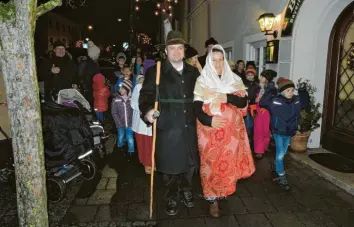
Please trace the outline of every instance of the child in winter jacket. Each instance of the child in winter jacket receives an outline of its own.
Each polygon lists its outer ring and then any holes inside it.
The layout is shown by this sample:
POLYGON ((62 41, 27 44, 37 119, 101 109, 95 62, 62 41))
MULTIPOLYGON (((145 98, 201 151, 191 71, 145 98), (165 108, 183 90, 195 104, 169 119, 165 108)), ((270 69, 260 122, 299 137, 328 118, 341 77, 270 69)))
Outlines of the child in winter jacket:
POLYGON ((287 79, 282 79, 284 80, 279 81, 278 90, 279 94, 274 96, 277 90, 273 84, 268 84, 264 95, 260 100, 260 106, 266 108, 270 111, 271 117, 271 127, 275 141, 276 149, 275 165, 275 169, 277 176, 274 180, 278 182, 278 183, 283 189, 288 190, 291 188, 287 180, 285 173, 283 159, 287 152, 290 140, 291 137, 295 135, 298 128, 298 123, 300 116, 300 111, 302 107, 300 101, 299 96, 295 96, 294 93, 295 86, 293 82, 287 79))
POLYGON ((131 98, 132 84, 130 80, 123 80, 120 84, 119 92, 114 92, 112 102, 111 111, 117 130, 117 147, 122 148, 125 144, 126 141, 128 145, 128 151, 131 155, 134 151, 134 140, 132 128, 132 122, 133 110, 131 106, 131 98))
MULTIPOLYGON (((273 85, 273 79, 277 76, 277 72, 270 70, 264 70, 260 76, 260 82, 255 101, 256 103, 253 113, 254 113, 254 138, 253 136, 254 144, 254 150, 256 159, 261 159, 269 146, 271 134, 270 129, 270 114, 268 110, 259 106, 259 102, 263 97, 264 92, 267 87, 273 85)), ((276 91, 275 93, 271 95, 276 95, 276 91)))
POLYGON ((121 83, 126 80, 130 80, 132 85, 132 90, 134 89, 135 83, 133 75, 132 70, 129 65, 124 65, 122 70, 122 74, 121 75, 114 86, 112 92, 119 92, 120 86, 121 83))
POLYGON ((94 108, 97 115, 97 118, 101 121, 103 121, 104 117, 104 111, 105 113, 108 109, 108 99, 110 95, 110 92, 108 88, 105 83, 105 78, 102 74, 98 73, 93 78, 93 88, 94 104, 94 108))
MULTIPOLYGON (((258 88, 258 84, 256 80, 256 70, 253 66, 249 66, 246 70, 245 73, 245 77, 243 80, 244 85, 247 87, 248 99, 249 108, 250 107, 252 107, 255 103, 256 96, 258 88)), ((251 139, 252 130, 253 128, 254 122, 251 110, 253 110, 250 108, 246 117, 245 118, 245 123, 249 139, 251 139)))

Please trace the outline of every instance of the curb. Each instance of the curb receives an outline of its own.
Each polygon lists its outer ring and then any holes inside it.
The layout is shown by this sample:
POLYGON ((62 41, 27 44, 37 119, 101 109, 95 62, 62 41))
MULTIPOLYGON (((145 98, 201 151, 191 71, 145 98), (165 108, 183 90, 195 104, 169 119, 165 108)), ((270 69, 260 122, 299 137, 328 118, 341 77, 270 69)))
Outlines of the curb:
POLYGON ((313 170, 316 174, 330 182, 354 196, 354 187, 353 187, 349 184, 346 182, 323 170, 324 167, 321 166, 313 161, 307 161, 299 157, 302 155, 308 155, 308 153, 299 154, 295 153, 289 152, 289 156, 294 160, 308 167, 313 170))

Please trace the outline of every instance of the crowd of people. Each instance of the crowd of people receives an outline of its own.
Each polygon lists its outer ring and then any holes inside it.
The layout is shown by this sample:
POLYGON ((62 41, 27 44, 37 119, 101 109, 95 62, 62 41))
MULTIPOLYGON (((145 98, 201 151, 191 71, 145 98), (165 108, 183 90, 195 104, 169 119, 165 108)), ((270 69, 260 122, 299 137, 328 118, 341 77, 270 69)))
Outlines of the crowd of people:
POLYGON ((51 97, 54 91, 66 88, 79 89, 94 107, 98 119, 103 120, 109 114, 113 117, 117 132, 117 146, 120 152, 125 152, 126 145, 128 159, 134 152, 138 153, 139 161, 144 165, 146 174, 156 171, 161 172, 166 188, 166 213, 172 216, 177 214, 180 199, 188 207, 194 207, 194 200, 192 191, 192 179, 196 172, 200 174, 204 197, 210 204, 210 216, 220 217, 219 201, 236 192, 237 180, 250 177, 256 170, 253 158, 260 159, 269 148, 270 139, 274 138, 276 150, 274 164, 274 179, 284 191, 290 189, 283 162, 291 137, 296 133, 301 110, 308 102, 306 92, 295 96, 295 85, 290 79, 279 78, 275 84, 276 72, 267 68, 258 76, 255 63, 238 60, 236 64, 231 60, 227 61, 224 49, 213 37, 205 42, 206 53, 199 57, 198 51, 186 43, 182 34, 177 31, 170 31, 163 49, 166 59, 162 59, 160 86, 156 89, 156 66, 152 55, 144 60, 139 52, 126 64, 128 59, 124 53, 119 53, 116 58, 117 66, 114 72, 113 80, 101 73, 97 60, 101 51, 90 41, 87 56, 81 57, 76 68, 66 53, 64 46, 60 43, 54 44, 54 55, 42 64, 38 75, 44 80, 46 95, 51 97), (152 157, 152 124, 157 120, 156 143, 156 156, 152 157), (154 105, 158 91, 159 114, 155 114, 154 105), (152 169, 152 158, 156 160, 156 169, 152 169))

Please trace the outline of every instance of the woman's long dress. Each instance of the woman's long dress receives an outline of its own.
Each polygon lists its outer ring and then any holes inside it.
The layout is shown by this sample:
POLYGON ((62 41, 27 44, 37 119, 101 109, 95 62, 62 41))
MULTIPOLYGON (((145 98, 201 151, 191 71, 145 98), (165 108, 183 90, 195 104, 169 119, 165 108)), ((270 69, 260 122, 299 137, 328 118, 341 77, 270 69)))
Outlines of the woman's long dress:
MULTIPOLYGON (((202 185, 203 189, 204 197, 212 199, 223 197, 233 194, 236 190, 236 183, 238 179, 246 178, 250 176, 254 173, 255 169, 254 163, 243 118, 246 108, 240 109, 230 104, 223 103, 221 106, 222 117, 227 119, 227 125, 223 128, 218 130, 214 128, 202 125, 198 120, 197 127, 198 141, 201 163, 200 172, 202 185)), ((212 116, 210 109, 208 104, 204 104, 203 109, 206 114, 212 116)))

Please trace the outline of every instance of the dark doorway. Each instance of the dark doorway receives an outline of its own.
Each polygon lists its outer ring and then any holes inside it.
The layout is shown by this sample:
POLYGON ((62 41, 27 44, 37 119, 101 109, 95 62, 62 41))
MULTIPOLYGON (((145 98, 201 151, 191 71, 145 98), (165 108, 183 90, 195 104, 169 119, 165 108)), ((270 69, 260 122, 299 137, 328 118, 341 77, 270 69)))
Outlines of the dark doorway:
POLYGON ((333 152, 337 153, 354 160, 354 66, 352 61, 354 61, 354 16, 353 12, 354 8, 354 1, 340 14, 332 30, 329 43, 327 68, 326 89, 324 104, 324 113, 323 122, 324 126, 322 140, 322 144, 324 148, 333 152))

